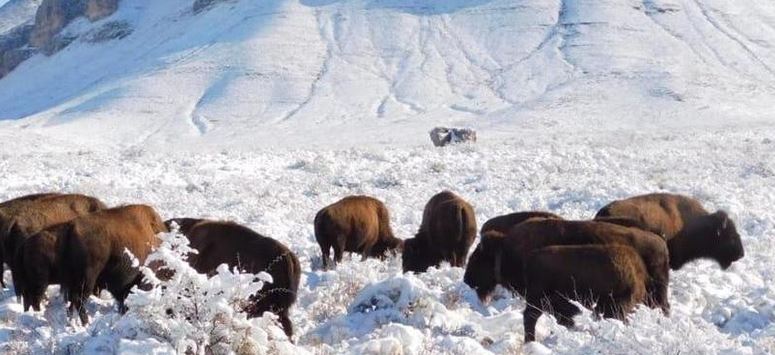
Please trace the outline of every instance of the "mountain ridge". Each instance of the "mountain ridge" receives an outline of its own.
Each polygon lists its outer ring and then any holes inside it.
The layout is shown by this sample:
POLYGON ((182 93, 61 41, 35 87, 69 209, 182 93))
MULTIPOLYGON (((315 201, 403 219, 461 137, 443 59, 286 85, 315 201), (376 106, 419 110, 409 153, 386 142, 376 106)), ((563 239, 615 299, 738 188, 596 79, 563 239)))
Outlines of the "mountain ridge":
POLYGON ((713 125, 771 119, 769 106, 775 96, 775 73, 769 63, 775 63, 775 5, 759 0, 746 5, 705 0, 588 1, 584 0, 540 1, 453 0, 441 4, 426 0, 354 1, 319 0, 250 2, 220 1, 193 12, 191 1, 173 0, 160 4, 147 0, 124 0, 115 14, 94 23, 76 21, 63 31, 88 32, 114 22, 124 22, 133 29, 128 37, 95 44, 79 40, 52 57, 34 56, 0 83, 0 127, 24 128, 90 144, 212 145, 325 144, 336 134, 352 144, 419 142, 433 125, 460 125, 499 132, 518 132, 539 126, 565 130, 620 129, 713 125), (107 124, 114 128, 107 133, 95 127, 107 124))

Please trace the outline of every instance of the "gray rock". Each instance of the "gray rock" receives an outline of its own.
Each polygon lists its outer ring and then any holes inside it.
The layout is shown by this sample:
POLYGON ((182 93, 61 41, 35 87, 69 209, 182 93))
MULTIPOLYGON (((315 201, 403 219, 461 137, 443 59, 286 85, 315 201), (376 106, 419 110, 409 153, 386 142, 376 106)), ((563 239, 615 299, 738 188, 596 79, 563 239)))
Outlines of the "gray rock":
POLYGON ((466 142, 476 142, 477 138, 476 133, 473 129, 467 128, 457 128, 437 127, 432 130, 429 133, 434 146, 441 147, 451 144, 466 142))
POLYGON ((218 3, 226 1, 227 0, 195 0, 193 6, 193 11, 197 14, 212 7, 213 6, 218 3))
POLYGON ((127 21, 111 21, 90 32, 86 36, 86 41, 92 43, 97 43, 104 42, 116 39, 121 39, 129 35, 134 31, 132 27, 127 21))

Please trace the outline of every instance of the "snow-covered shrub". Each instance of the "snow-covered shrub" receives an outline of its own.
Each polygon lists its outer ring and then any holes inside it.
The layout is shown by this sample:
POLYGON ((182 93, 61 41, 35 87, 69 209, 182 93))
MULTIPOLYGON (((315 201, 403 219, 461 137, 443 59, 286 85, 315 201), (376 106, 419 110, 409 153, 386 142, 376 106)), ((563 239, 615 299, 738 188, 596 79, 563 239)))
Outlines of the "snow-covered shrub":
POLYGON ((172 344, 178 352, 198 354, 224 354, 233 353, 246 354, 265 353, 288 341, 281 329, 275 323, 273 315, 266 314, 260 318, 249 319, 242 310, 249 297, 263 287, 264 282, 272 282, 271 276, 263 272, 257 275, 245 274, 230 270, 225 264, 220 265, 212 277, 198 273, 185 261, 188 254, 197 251, 189 247, 187 239, 177 231, 160 235, 162 244, 146 261, 141 268, 146 278, 154 287, 147 291, 135 290, 126 300, 129 310, 127 317, 137 322, 136 326, 156 337, 162 338, 172 344), (158 277, 148 266, 162 262, 164 266, 166 277, 158 277))

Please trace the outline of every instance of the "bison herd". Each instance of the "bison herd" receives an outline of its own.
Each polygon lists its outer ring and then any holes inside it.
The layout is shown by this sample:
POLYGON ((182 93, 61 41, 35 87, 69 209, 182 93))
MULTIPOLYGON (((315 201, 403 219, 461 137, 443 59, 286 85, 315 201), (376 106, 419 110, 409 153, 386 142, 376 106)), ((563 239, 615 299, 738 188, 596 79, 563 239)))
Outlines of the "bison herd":
MULTIPOLYGON (((670 269, 677 270, 690 261, 702 258, 715 260, 724 270, 745 254, 733 221, 722 211, 710 213, 691 197, 660 193, 643 195, 613 202, 603 207, 592 220, 567 220, 553 213, 538 211, 517 212, 489 219, 481 228, 478 246, 468 258, 478 232, 473 206, 455 194, 446 190, 432 197, 424 208, 420 228, 414 237, 404 240, 394 236, 387 207, 379 200, 366 196, 348 196, 320 210, 314 218, 315 238, 321 249, 324 270, 336 267, 345 252, 358 253, 364 258, 381 258, 401 252, 403 272, 423 272, 444 262, 465 269, 464 281, 486 303, 498 284, 526 299, 524 314, 525 342, 535 340, 535 323, 544 311, 554 316, 562 326, 573 326, 573 316, 581 312, 572 301, 583 304, 599 316, 624 320, 637 304, 659 309, 667 316, 670 311, 668 289, 670 269)), ((161 243, 157 235, 176 226, 197 252, 188 255, 187 261, 197 272, 212 275, 221 263, 248 273, 268 272, 274 279, 246 301, 245 312, 252 318, 267 312, 275 313, 289 338, 293 332, 288 310, 296 301, 302 268, 296 255, 283 244, 236 223, 192 218, 175 218, 164 221, 150 205, 131 205, 109 208, 94 197, 76 194, 45 193, 24 196, 0 203, 0 267, 9 266, 17 298, 26 310, 39 310, 48 285, 59 284, 71 317, 76 311, 83 325, 89 321, 85 305, 90 295, 106 290, 115 298, 120 313, 127 311, 124 301, 133 287, 149 288, 127 251, 141 262, 161 243)), ((161 276, 165 270, 159 265, 152 267, 161 276)))

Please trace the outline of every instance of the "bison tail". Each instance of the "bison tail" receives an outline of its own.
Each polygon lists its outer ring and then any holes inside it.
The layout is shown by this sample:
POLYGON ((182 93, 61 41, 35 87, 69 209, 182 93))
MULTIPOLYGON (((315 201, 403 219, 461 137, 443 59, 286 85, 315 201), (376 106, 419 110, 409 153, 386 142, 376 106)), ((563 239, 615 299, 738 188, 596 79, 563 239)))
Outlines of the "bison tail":
POLYGON ((24 258, 24 246, 20 245, 17 249, 14 257, 12 260, 11 270, 12 278, 14 286, 14 292, 19 302, 26 289, 25 282, 27 280, 27 276, 25 271, 24 258))
POLYGON ((151 221, 151 225, 152 229, 155 234, 162 233, 167 233, 170 231, 163 219, 159 215, 156 211, 151 209, 150 213, 151 221))
POLYGON ((386 207, 380 206, 378 209, 379 231, 381 239, 386 240, 394 239, 395 237, 392 230, 390 226, 390 222, 389 213, 386 207))
POLYGON ((76 237, 75 227, 71 224, 59 239, 59 243, 58 254, 63 266, 60 270, 60 291, 65 302, 72 301, 80 298, 84 291, 86 275, 85 274, 87 266, 86 264, 87 256, 79 241, 76 237))
POLYGON ((323 225, 325 216, 325 209, 320 211, 315 215, 315 216, 313 224, 314 224, 314 231, 316 240, 319 242, 323 239, 324 239, 324 231, 325 229, 323 225))
POLYGON ((457 219, 458 218, 457 224, 460 228, 458 233, 458 240, 465 243, 466 237, 466 232, 468 229, 468 221, 465 209, 466 208, 460 207, 458 211, 457 219))

